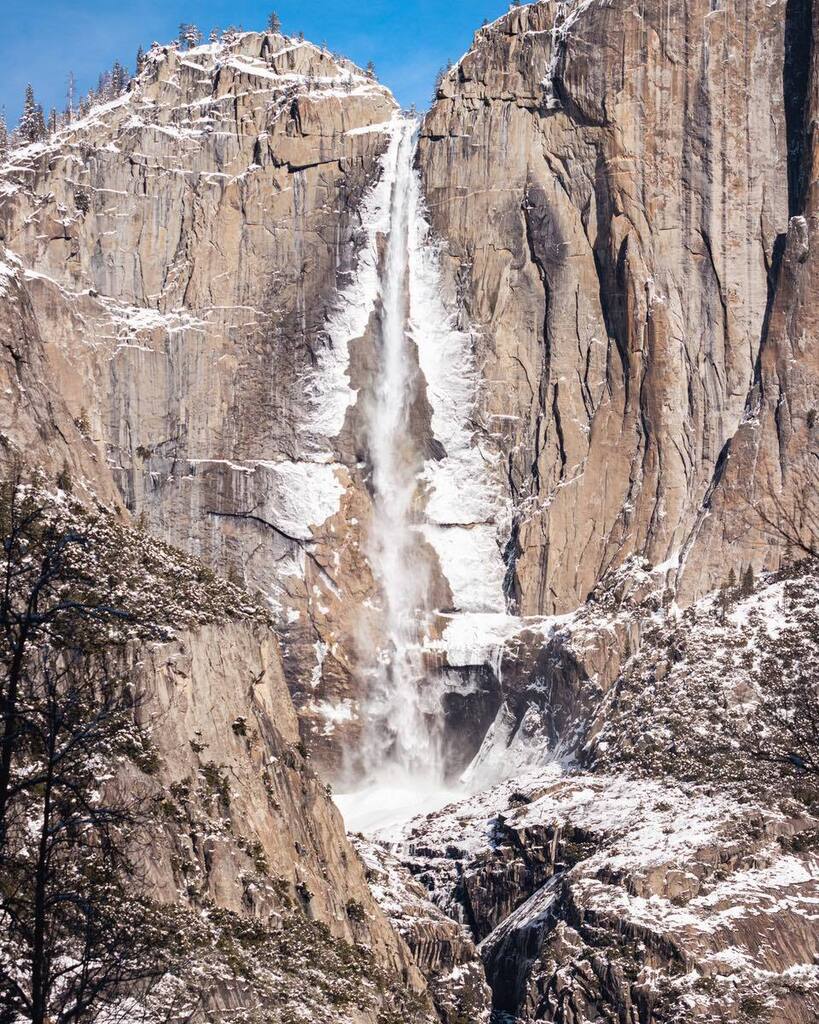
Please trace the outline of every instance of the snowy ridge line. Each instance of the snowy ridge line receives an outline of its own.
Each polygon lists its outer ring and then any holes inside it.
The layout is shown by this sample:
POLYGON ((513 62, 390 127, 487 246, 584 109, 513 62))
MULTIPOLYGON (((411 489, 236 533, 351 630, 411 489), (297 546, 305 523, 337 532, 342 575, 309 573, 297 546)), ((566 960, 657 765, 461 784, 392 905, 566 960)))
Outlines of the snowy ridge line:
MULTIPOLYGON (((249 38, 271 37, 269 32, 242 32, 223 40, 182 51, 176 45, 154 43, 145 55, 145 65, 131 80, 128 90, 121 95, 92 105, 85 115, 58 129, 49 139, 10 148, 0 168, 18 173, 30 173, 33 169, 25 163, 76 144, 75 136, 105 123, 106 115, 124 106, 135 107, 128 122, 115 126, 123 129, 152 127, 167 134, 194 139, 206 134, 204 129, 187 128, 171 123, 145 122, 138 114, 145 109, 184 111, 203 104, 221 102, 225 97, 201 96, 177 107, 159 104, 143 94, 146 86, 154 84, 159 66, 166 62, 170 53, 179 55, 179 68, 206 74, 200 83, 203 87, 213 86, 215 73, 225 66, 236 72, 267 80, 281 87, 282 93, 296 86, 308 87, 303 92, 319 98, 340 98, 377 94, 392 98, 392 93, 346 57, 337 56, 308 41, 285 37, 286 45, 264 58, 234 52, 249 38), (300 49, 306 49, 324 58, 339 70, 336 75, 313 75, 290 71, 278 71, 269 64, 280 56, 300 49), (337 87, 343 83, 355 86, 348 90, 337 87), (190 58, 211 58, 201 64, 190 58)), ((280 91, 272 88, 258 91, 260 95, 280 91)))
MULTIPOLYGON (((528 36, 551 34, 555 42, 564 39, 570 28, 587 9, 597 2, 610 4, 612 0, 558 0, 553 28, 544 30, 528 29, 521 35, 528 36)), ((501 15, 483 25, 475 31, 471 47, 446 71, 446 78, 452 77, 466 58, 474 54, 484 36, 500 28, 502 23, 507 21, 511 12, 507 10, 501 15)), ((557 65, 555 56, 543 81, 543 85, 551 84, 551 74, 557 65)), ((521 6, 536 6, 537 0, 521 6)), ((558 52, 556 45, 552 53, 558 52)))

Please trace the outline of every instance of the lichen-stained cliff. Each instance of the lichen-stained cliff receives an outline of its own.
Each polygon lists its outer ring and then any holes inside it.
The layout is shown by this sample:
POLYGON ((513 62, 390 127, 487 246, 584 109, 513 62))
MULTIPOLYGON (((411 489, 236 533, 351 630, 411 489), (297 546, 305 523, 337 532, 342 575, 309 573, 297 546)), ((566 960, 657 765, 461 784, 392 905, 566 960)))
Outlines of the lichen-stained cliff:
MULTIPOLYGON (((458 282, 467 314, 480 335, 487 429, 500 435, 509 461, 509 488, 516 505, 516 525, 508 556, 514 566, 513 593, 524 614, 564 612, 581 603, 604 572, 634 552, 676 567, 714 480, 721 453, 745 415, 778 278, 777 264, 789 217, 788 154, 793 151, 794 118, 786 102, 798 38, 810 33, 811 6, 792 2, 686 0, 680 4, 546 0, 514 10, 476 34, 473 47, 445 76, 424 126, 419 157, 433 226, 448 243, 451 274, 458 282), (793 24, 803 6, 802 27, 793 24)), ((694 589, 708 588, 728 571, 717 557, 694 589)), ((729 551, 736 565, 757 555, 740 544, 729 551)), ((782 544, 767 559, 776 565, 782 544)))

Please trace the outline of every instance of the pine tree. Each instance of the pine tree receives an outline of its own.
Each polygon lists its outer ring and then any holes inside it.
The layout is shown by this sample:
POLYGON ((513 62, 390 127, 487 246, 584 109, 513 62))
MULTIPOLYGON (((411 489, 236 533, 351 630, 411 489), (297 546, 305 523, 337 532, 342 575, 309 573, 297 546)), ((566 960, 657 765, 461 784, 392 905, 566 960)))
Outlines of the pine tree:
POLYGON ((742 597, 748 597, 753 594, 755 583, 754 573, 751 564, 749 564, 743 575, 742 583, 740 592, 742 597))
POLYGON ((122 95, 127 90, 130 80, 128 72, 119 61, 115 61, 111 73, 111 91, 114 97, 122 95))
POLYGON ((110 71, 103 71, 98 78, 98 84, 96 92, 96 97, 98 101, 103 102, 112 98, 112 76, 110 71))
POLYGON ((77 93, 76 78, 73 71, 69 71, 67 78, 65 120, 69 124, 73 121, 76 109, 77 93))
POLYGON ((724 624, 726 620, 726 614, 731 606, 731 599, 730 592, 726 586, 720 589, 717 598, 717 606, 719 610, 719 619, 720 623, 724 624))
POLYGON ((135 68, 136 75, 139 75, 145 65, 146 59, 145 53, 141 45, 139 47, 136 55, 135 68))
POLYGON ((718 593, 717 602, 717 606, 719 609, 719 619, 721 623, 725 623, 727 612, 733 609, 734 605, 736 589, 736 574, 733 567, 729 573, 727 580, 718 593))
POLYGON ((38 141, 44 139, 47 133, 46 128, 46 123, 44 111, 42 105, 38 103, 36 107, 35 118, 35 126, 36 136, 38 141))
POLYGON ((5 108, 0 108, 0 162, 6 157, 8 150, 8 131, 5 113, 5 108))
POLYGON ((278 34, 281 32, 282 26, 281 20, 275 10, 269 13, 267 25, 267 30, 269 33, 278 34))
POLYGON ((36 102, 32 85, 28 84, 26 88, 23 109, 16 133, 22 143, 27 144, 39 141, 45 136, 45 127, 42 109, 36 102))
POLYGON ((376 70, 374 62, 371 59, 366 66, 366 73, 369 78, 376 78, 376 70))
POLYGON ((58 117, 56 109, 52 107, 49 112, 47 124, 47 131, 49 136, 54 135, 58 128, 58 117))
POLYGON ((196 25, 192 23, 180 23, 178 42, 181 49, 188 50, 199 45, 203 36, 196 25))

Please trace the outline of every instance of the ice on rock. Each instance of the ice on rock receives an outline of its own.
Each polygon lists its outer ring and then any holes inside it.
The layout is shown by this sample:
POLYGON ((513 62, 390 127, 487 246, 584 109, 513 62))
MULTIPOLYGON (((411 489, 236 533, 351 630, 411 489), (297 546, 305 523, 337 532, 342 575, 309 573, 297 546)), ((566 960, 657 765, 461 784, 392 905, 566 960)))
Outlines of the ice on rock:
POLYGON ((326 340, 317 357, 317 370, 305 381, 311 409, 305 425, 308 435, 308 445, 318 453, 327 452, 333 439, 341 432, 348 408, 356 402, 356 391, 350 387, 349 370, 349 344, 363 336, 377 303, 379 290, 378 257, 378 238, 390 230, 390 203, 395 175, 399 137, 393 130, 388 148, 381 160, 381 175, 364 199, 360 213, 365 233, 365 242, 358 256, 355 272, 351 281, 339 294, 335 308, 325 328, 326 340))
POLYGON ((347 379, 349 342, 363 335, 375 307, 380 304, 380 363, 371 399, 363 408, 372 469, 374 508, 367 553, 381 590, 389 649, 379 653, 371 674, 369 700, 365 703, 362 754, 366 779, 357 792, 337 798, 350 828, 369 828, 398 820, 449 799, 453 792, 443 782, 440 691, 425 679, 424 641, 434 609, 430 605, 431 582, 426 561, 417 555, 425 540, 433 549, 458 611, 504 614, 502 546, 508 529, 508 511, 498 479, 492 474, 499 456, 477 437, 478 375, 474 364, 471 333, 460 328, 444 300, 439 247, 432 241, 415 160, 417 122, 399 115, 389 126, 390 141, 382 162, 382 176, 365 203, 366 240, 351 286, 345 290, 328 328, 329 343, 311 386, 317 412, 313 425, 316 435, 337 433, 354 398, 347 379), (444 457, 426 460, 419 479, 416 466, 404 450, 409 406, 417 378, 416 358, 431 411, 431 429, 444 457), (379 266, 379 235, 387 238, 383 266, 379 266), (420 514, 417 498, 419 491, 425 496, 420 514))

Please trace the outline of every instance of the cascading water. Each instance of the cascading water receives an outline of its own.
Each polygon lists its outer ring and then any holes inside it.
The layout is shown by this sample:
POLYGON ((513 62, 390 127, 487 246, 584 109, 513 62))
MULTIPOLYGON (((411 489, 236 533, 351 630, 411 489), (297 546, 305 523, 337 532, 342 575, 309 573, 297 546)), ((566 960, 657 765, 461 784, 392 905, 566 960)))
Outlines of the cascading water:
POLYGON ((380 367, 367 417, 368 443, 372 468, 373 520, 368 553, 376 578, 381 583, 385 629, 388 645, 374 673, 369 712, 371 737, 365 755, 369 772, 383 772, 385 764, 409 775, 438 775, 440 758, 422 702, 423 677, 420 644, 428 614, 429 577, 425 562, 419 558, 418 450, 413 442, 410 421, 412 401, 418 370, 408 334, 410 217, 416 123, 408 118, 400 123, 390 214, 390 229, 381 287, 381 324, 380 367))
POLYGON ((476 381, 469 336, 453 327, 440 295, 440 276, 423 209, 420 178, 413 165, 418 125, 414 118, 398 117, 393 124, 390 144, 383 160, 382 187, 390 187, 388 232, 378 274, 379 324, 377 372, 364 409, 373 501, 373 520, 366 551, 380 590, 384 643, 369 676, 357 791, 336 797, 349 829, 365 830, 403 821, 416 812, 434 810, 457 794, 445 784, 441 733, 440 693, 425 676, 424 650, 432 615, 430 553, 434 549, 463 608, 478 611, 502 611, 503 564, 495 538, 495 511, 485 468, 491 457, 475 445, 469 419, 475 403, 476 381), (432 415, 432 432, 446 451, 445 458, 425 462, 413 417, 422 382, 432 415), (470 608, 466 594, 477 595, 477 604, 470 608))
POLYGON ((363 745, 360 756, 364 779, 361 788, 354 794, 338 798, 349 827, 364 828, 391 818, 404 818, 444 792, 442 761, 434 708, 425 707, 423 643, 430 612, 428 560, 421 556, 423 511, 419 484, 424 461, 414 440, 410 422, 419 373, 417 352, 410 334, 410 249, 416 235, 412 221, 417 215, 418 184, 413 165, 417 128, 414 118, 396 118, 384 171, 392 183, 388 238, 379 280, 380 326, 378 371, 366 410, 367 442, 372 473, 373 517, 367 553, 381 592, 383 624, 386 642, 370 675, 363 745))

